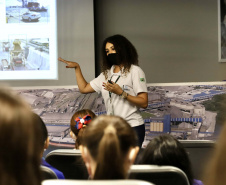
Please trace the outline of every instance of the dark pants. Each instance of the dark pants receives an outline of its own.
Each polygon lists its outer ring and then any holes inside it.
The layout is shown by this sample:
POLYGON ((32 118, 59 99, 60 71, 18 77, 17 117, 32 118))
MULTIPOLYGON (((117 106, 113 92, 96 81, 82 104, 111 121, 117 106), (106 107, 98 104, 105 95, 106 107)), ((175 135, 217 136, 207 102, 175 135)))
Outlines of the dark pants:
POLYGON ((142 125, 134 127, 133 127, 136 132, 136 133, 138 137, 138 145, 141 149, 142 144, 144 140, 145 134, 145 126, 143 123, 142 125))

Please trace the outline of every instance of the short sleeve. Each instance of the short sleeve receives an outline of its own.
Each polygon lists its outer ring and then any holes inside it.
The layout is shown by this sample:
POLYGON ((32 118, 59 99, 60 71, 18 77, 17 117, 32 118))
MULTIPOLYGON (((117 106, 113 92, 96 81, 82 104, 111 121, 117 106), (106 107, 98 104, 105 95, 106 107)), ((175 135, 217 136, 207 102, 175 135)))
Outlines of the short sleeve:
POLYGON ((147 92, 147 90, 146 79, 145 74, 141 68, 137 66, 134 66, 132 73, 133 84, 133 88, 136 95, 139 93, 143 92, 147 92))
POLYGON ((101 91, 103 82, 104 82, 105 78, 102 72, 99 76, 91 81, 90 82, 91 87, 98 93, 102 92, 101 91))

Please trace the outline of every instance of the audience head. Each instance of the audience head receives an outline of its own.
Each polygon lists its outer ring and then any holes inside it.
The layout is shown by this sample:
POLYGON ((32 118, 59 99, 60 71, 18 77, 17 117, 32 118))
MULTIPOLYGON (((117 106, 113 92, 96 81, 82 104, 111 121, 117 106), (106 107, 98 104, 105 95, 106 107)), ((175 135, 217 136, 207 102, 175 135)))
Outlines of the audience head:
POLYGON ((40 116, 34 113, 33 116, 34 121, 37 126, 41 131, 41 135, 39 136, 40 140, 40 142, 39 140, 41 147, 42 145, 41 157, 43 154, 44 150, 48 148, 49 144, 49 141, 48 132, 45 124, 40 116))
POLYGON ((82 140, 82 136, 84 131, 88 125, 91 121, 91 120, 95 118, 96 116, 91 110, 87 109, 82 109, 84 110, 80 110, 76 112, 75 112, 71 119, 70 127, 71 129, 70 136, 77 141, 75 143, 75 148, 78 149, 81 144, 82 140))
POLYGON ((214 152, 209 163, 207 163, 205 176, 204 179, 204 184, 207 185, 222 185, 226 184, 226 178, 225 174, 226 170, 226 160, 225 156, 226 150, 226 123, 222 128, 221 132, 218 139, 216 143, 216 147, 214 152))
POLYGON ((187 176, 190 183, 191 184, 193 184, 193 178, 190 160, 182 144, 176 139, 172 136, 168 134, 164 135, 161 135, 156 137, 151 140, 145 149, 143 153, 143 155, 140 161, 141 164, 163 165, 164 165, 177 167, 183 171, 184 171, 187 176))
POLYGON ((41 183, 40 164, 40 154, 41 148, 40 143, 37 139, 41 132, 38 128, 34 122, 33 118, 33 114, 28 104, 23 101, 20 96, 16 94, 9 88, 1 87, 0 90, 0 185, 17 185, 21 184, 26 185, 37 185, 41 183))
POLYGON ((127 177, 127 173, 131 165, 134 161, 138 151, 139 151, 139 147, 137 145, 137 138, 135 132, 131 126, 123 119, 117 116, 101 115, 94 119, 85 131, 83 138, 81 149, 84 161, 85 161, 88 172, 92 179, 123 179, 127 177))

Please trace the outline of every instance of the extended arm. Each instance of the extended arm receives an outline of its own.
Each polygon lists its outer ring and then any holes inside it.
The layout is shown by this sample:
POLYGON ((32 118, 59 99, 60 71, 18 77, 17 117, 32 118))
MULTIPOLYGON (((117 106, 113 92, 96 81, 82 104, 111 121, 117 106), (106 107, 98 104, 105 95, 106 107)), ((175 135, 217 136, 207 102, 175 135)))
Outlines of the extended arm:
POLYGON ((67 61, 59 57, 58 60, 66 64, 67 64, 66 68, 73 68, 75 69, 75 73, 78 86, 79 89, 81 93, 90 93, 95 92, 94 90, 88 82, 87 84, 87 82, 83 76, 81 69, 78 63, 69 61, 67 61))

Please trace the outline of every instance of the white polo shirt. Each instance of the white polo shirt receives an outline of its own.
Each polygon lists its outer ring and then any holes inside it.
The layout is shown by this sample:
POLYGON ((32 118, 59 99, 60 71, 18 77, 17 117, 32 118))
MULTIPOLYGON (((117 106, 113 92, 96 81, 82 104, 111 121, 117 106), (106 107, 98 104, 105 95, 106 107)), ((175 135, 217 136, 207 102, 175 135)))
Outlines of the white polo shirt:
POLYGON ((132 65, 130 69, 130 72, 125 75, 126 74, 121 74, 121 71, 117 73, 113 73, 114 66, 112 66, 110 70, 108 72, 108 79, 106 80, 104 74, 102 73, 96 78, 91 81, 90 84, 93 89, 98 93, 102 93, 102 96, 104 100, 107 112, 107 115, 111 113, 113 108, 113 110, 114 114, 123 118, 133 127, 138 126, 144 124, 144 122, 139 110, 139 108, 125 99, 116 94, 112 93, 111 96, 112 103, 110 103, 110 100, 109 91, 105 90, 103 86, 103 82, 107 83, 107 80, 111 80, 111 81, 115 82, 118 77, 121 76, 120 77, 117 82, 117 83, 124 91, 133 96, 137 96, 137 94, 143 92, 147 92, 147 88, 145 75, 142 69, 138 66, 132 65))

